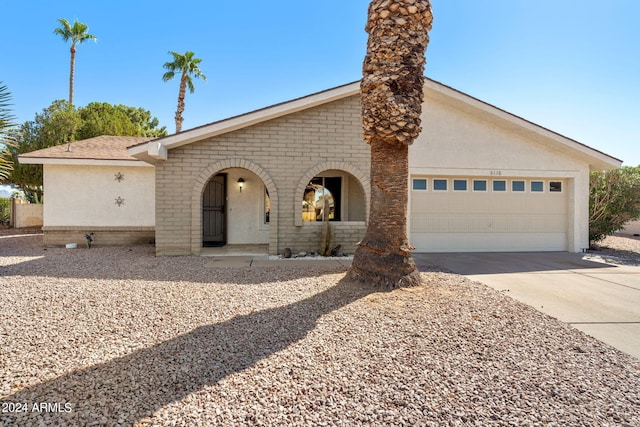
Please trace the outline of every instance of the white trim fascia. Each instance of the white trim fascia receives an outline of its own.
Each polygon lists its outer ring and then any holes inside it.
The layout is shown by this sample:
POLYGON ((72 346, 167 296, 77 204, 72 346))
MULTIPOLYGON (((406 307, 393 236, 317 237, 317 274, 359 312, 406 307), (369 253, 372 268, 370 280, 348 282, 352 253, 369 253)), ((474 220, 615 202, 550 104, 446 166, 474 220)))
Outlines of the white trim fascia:
POLYGON ((158 141, 150 141, 147 143, 148 147, 148 155, 157 160, 168 160, 168 152, 167 147, 158 141))
POLYGON ((49 158, 19 157, 19 164, 32 164, 55 165, 86 166, 107 166, 130 167, 155 167, 152 165, 139 160, 116 160, 94 159, 71 159, 49 158))
POLYGON ((136 146, 128 148, 128 153, 133 156, 139 157, 145 153, 156 159, 166 159, 168 150, 222 134, 230 132, 311 108, 351 96, 360 93, 360 81, 286 102, 252 112, 186 131, 136 146))
POLYGON ((590 163, 597 169, 604 169, 619 168, 622 164, 622 160, 618 159, 557 133, 471 96, 442 84, 427 78, 425 81, 425 97, 427 97, 429 90, 449 99, 454 100, 470 107, 477 111, 481 111, 486 114, 488 118, 497 119, 501 123, 503 127, 520 133, 524 130, 531 135, 535 135, 558 143, 562 146, 588 157, 590 163))
POLYGON ((148 151, 148 146, 149 142, 154 142, 154 140, 144 143, 144 142, 127 148, 127 151, 130 156, 135 156, 133 155, 147 153, 148 151))

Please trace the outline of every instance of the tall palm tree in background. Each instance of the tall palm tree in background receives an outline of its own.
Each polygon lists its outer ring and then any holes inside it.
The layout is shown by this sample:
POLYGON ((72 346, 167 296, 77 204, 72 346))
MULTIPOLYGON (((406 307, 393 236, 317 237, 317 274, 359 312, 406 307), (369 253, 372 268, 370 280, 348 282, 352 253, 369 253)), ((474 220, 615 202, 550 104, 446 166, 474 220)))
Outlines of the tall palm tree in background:
POLYGON ((11 99, 11 96, 7 87, 0 82, 0 184, 11 174, 13 162, 8 147, 9 147, 16 143, 11 133, 15 127, 13 123, 14 118, 9 108, 11 99))
POLYGON ((362 122, 365 141, 371 146, 371 169, 370 173, 371 191, 370 216, 367 230, 355 253, 347 278, 355 279, 385 288, 392 288, 417 285, 421 283, 420 275, 413 260, 407 234, 408 168, 408 149, 420 133, 420 119, 423 97, 425 54, 432 22, 431 6, 429 0, 373 0, 369 6, 366 30, 369 34, 361 84, 362 122))
POLYGON ((76 45, 84 42, 88 40, 98 40, 95 36, 87 33, 88 29, 87 25, 76 20, 75 19, 72 26, 65 18, 59 18, 58 21, 61 26, 54 29, 54 33, 61 36, 65 42, 71 40, 70 55, 70 67, 69 90, 69 104, 73 105, 74 82, 75 68, 76 45))
POLYGON ((174 78, 177 72, 180 74, 180 81, 177 110, 175 115, 176 133, 181 132, 182 128, 183 118, 182 114, 185 108, 185 100, 187 86, 192 94, 194 91, 194 87, 192 77, 200 78, 205 82, 207 77, 203 74, 198 65, 202 60, 194 57, 194 52, 188 50, 184 55, 173 51, 168 52, 173 56, 173 61, 164 63, 163 67, 168 70, 162 77, 165 82, 174 78))

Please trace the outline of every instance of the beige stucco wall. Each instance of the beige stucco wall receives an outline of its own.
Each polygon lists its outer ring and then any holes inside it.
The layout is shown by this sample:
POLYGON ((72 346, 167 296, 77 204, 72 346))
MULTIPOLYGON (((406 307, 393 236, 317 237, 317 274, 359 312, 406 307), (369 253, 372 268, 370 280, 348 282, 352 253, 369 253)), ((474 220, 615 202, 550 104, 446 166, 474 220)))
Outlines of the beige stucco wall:
POLYGON ((43 204, 32 204, 26 203, 24 204, 15 204, 15 222, 14 227, 17 228, 32 227, 43 226, 43 204))
POLYGON ((410 150, 410 167, 415 171, 423 170, 448 172, 452 168, 470 171, 461 175, 474 174, 487 175, 496 170, 506 173, 514 173, 525 170, 545 171, 546 174, 553 174, 557 171, 564 172, 588 169, 588 165, 557 152, 552 151, 542 144, 534 143, 529 138, 517 133, 520 129, 513 125, 510 129, 493 123, 481 117, 451 107, 438 100, 427 99, 423 107, 422 121, 423 131, 410 150))
POLYGON ((270 224, 264 222, 264 183, 256 174, 246 169, 235 168, 226 170, 227 178, 227 205, 228 227, 227 244, 269 244, 269 236, 270 224), (237 182, 240 177, 244 179, 243 189, 241 193, 237 182))
MULTIPOLYGON (((157 214, 156 219, 156 250, 158 255, 180 255, 200 252, 202 227, 201 198, 204 187, 211 176, 223 170, 232 170, 234 176, 229 176, 230 184, 235 184, 238 174, 252 179, 244 185, 248 192, 254 177, 242 171, 250 171, 268 187, 272 203, 268 237, 271 254, 280 253, 288 246, 295 252, 314 250, 319 245, 321 229, 315 224, 301 222, 301 205, 304 188, 312 177, 324 171, 333 169, 347 172, 365 187, 368 195, 369 147, 363 142, 360 124, 360 108, 358 95, 341 100, 171 150, 168 159, 156 165, 157 190, 156 195, 157 214)), ((337 224, 336 244, 342 244, 344 250, 353 251, 357 242, 364 234, 366 226, 365 221, 337 224)), ((237 229, 240 220, 229 224, 229 242, 242 242, 251 237, 257 242, 263 241, 265 229, 258 226, 253 233, 237 229)), ((233 215, 242 212, 240 194, 234 194, 236 185, 231 185, 228 206, 232 210, 228 221, 234 221, 233 215)), ((256 199, 254 210, 263 205, 256 199)), ((368 196, 363 198, 368 204, 368 196)))
POLYGON ((153 167, 76 166, 62 165, 44 165, 44 190, 45 194, 44 213, 44 223, 45 227, 64 226, 155 226, 155 175, 153 167), (120 182, 114 178, 119 172, 124 176, 120 182), (118 197, 123 201, 121 205, 115 204, 118 197))
POLYGON ((472 114, 444 103, 439 97, 427 98, 423 108, 423 131, 415 143, 410 147, 409 156, 410 174, 417 175, 500 177, 505 179, 538 177, 547 179, 554 178, 566 180, 568 203, 568 250, 578 252, 588 247, 588 207, 589 165, 574 159, 559 151, 550 149, 556 142, 541 139, 535 141, 520 133, 522 129, 514 125, 497 124, 488 119, 486 114, 472 114))

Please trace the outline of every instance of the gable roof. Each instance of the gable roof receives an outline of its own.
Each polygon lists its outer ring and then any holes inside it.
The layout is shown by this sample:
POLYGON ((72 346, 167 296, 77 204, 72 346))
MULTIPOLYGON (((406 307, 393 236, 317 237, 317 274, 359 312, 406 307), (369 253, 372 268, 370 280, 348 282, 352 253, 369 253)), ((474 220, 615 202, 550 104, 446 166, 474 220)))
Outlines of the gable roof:
POLYGON ((105 135, 39 150, 19 155, 19 162, 25 164, 66 164, 85 165, 90 164, 95 165, 99 164, 110 165, 132 165, 143 162, 129 155, 127 148, 133 145, 144 143, 154 138, 148 137, 110 136, 105 135))
POLYGON ((355 95, 360 93, 360 82, 358 81, 322 91, 243 114, 235 116, 164 137, 150 142, 137 145, 129 148, 129 153, 136 158, 153 163, 167 158, 168 150, 208 138, 223 134, 281 117, 355 95))
MULTIPOLYGON (((171 149, 271 120, 361 93, 360 92, 360 80, 320 92, 208 124, 131 147, 127 150, 131 156, 153 164, 166 159, 171 149)), ((495 123, 555 150, 581 159, 589 164, 592 170, 610 169, 620 167, 623 161, 579 142, 552 131, 478 99, 429 78, 425 78, 425 98, 437 99, 457 108, 495 123)))

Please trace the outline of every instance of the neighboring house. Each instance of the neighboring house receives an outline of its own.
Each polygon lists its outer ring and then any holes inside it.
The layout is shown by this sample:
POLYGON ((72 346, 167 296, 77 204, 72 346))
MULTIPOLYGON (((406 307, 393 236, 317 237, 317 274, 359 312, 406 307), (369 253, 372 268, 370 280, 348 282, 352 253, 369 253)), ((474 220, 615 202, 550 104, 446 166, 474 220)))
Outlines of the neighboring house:
MULTIPOLYGON (((142 161, 155 166, 155 239, 157 255, 178 255, 199 254, 203 246, 230 244, 266 244, 271 254, 282 253, 286 247, 296 252, 319 249, 323 219, 330 219, 335 230, 335 244, 352 253, 366 229, 370 189, 369 176, 369 148, 362 139, 359 86, 357 82, 130 147, 127 154, 138 160, 134 167, 143 170, 142 161)), ((419 252, 484 251, 580 251, 588 246, 589 171, 620 167, 621 161, 432 80, 426 80, 423 110, 423 133, 409 149, 409 239, 419 252)), ((53 185, 45 162, 45 234, 50 230, 47 220, 48 186, 53 185)), ((116 193, 109 193, 104 202, 112 204, 116 193)), ((141 186, 137 188, 148 195, 154 192, 141 186)))
POLYGON ((150 243, 154 242, 155 204, 155 170, 153 166, 129 156, 126 150, 128 146, 147 141, 152 138, 133 137, 101 136, 19 155, 19 162, 26 164, 42 164, 44 176, 43 185, 45 194, 43 210, 44 245, 59 245, 67 243, 84 243, 86 234, 92 233, 96 244, 119 244, 150 243))

